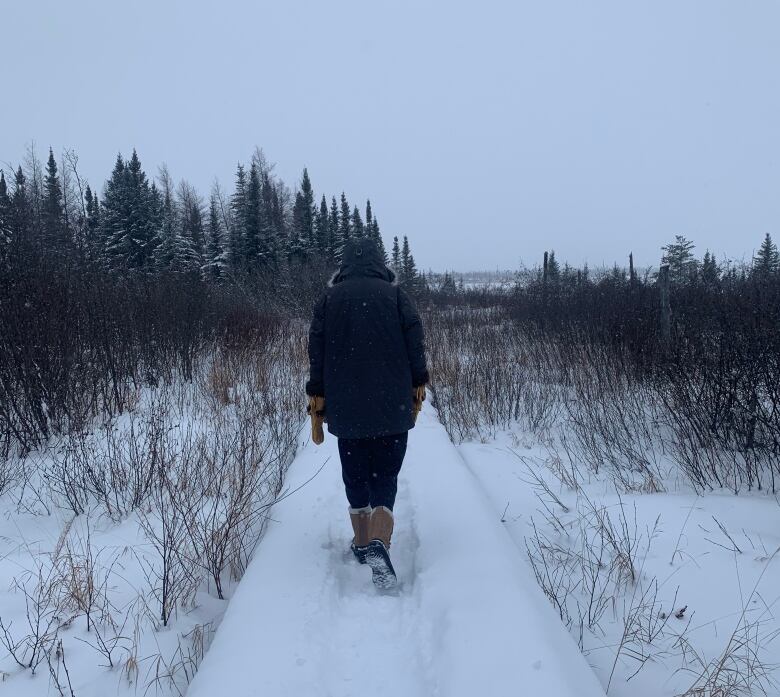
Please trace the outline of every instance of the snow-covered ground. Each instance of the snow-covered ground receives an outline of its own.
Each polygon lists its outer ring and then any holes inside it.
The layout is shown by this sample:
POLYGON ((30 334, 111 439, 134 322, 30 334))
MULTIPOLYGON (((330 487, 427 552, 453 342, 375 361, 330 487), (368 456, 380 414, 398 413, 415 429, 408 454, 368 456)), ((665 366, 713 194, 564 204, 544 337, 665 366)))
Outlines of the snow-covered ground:
POLYGON ((501 516, 518 553, 527 557, 530 550, 548 588, 555 589, 563 616, 603 685, 616 697, 664 697, 684 694, 711 697, 722 695, 780 695, 773 669, 780 663, 780 536, 780 502, 772 494, 715 492, 698 497, 682 482, 666 482, 668 493, 618 494, 610 479, 583 481, 579 491, 564 486, 551 472, 549 448, 526 434, 505 433, 488 443, 465 443, 457 447, 489 500, 494 516, 501 516), (601 565, 592 584, 594 561, 601 565), (625 555, 621 562, 615 546, 625 555), (588 612, 594 621, 588 629, 588 612))
POLYGON ((19 658, 26 663, 40 661, 34 671, 18 666, 5 645, 0 646, 0 693, 15 697, 39 697, 59 694, 54 683, 54 675, 69 697, 68 688, 80 697, 103 697, 107 695, 143 693, 148 686, 153 694, 179 695, 186 687, 189 673, 194 673, 227 602, 204 590, 198 591, 190 607, 179 609, 166 627, 161 626, 158 607, 152 589, 159 564, 157 552, 145 535, 135 514, 118 525, 96 516, 71 516, 58 511, 47 516, 11 513, 11 506, 4 505, 0 523, 0 617, 19 658))
POLYGON ((294 454, 297 435, 304 418, 298 390, 300 360, 289 360, 289 346, 295 338, 281 340, 271 361, 233 355, 203 363, 192 381, 180 380, 141 390, 131 410, 113 418, 106 417, 87 430, 56 438, 28 456, 0 462, 4 491, 0 497, 0 693, 21 697, 52 695, 99 697, 114 694, 183 695, 211 641, 211 637, 261 535, 287 465, 294 454))
POLYGON ((160 622, 161 550, 144 530, 151 508, 112 518, 99 508, 79 516, 17 488, 0 497, 0 623, 10 632, 0 648, 0 690, 19 697, 60 694, 54 683, 80 697, 103 697, 108 694, 329 696, 374 694, 451 697, 510 694, 651 697, 780 694, 768 671, 779 661, 780 505, 771 494, 692 494, 683 482, 665 482, 667 493, 617 494, 611 479, 578 476, 578 488, 563 486, 549 446, 522 432, 499 433, 487 442, 453 445, 429 402, 412 432, 400 483, 392 554, 401 581, 397 592, 382 595, 372 586, 370 570, 357 564, 347 548, 351 537, 335 440, 331 435, 320 448, 311 444, 304 426, 282 495, 271 511, 265 535, 237 586, 226 574, 225 601, 208 580, 174 608, 167 626, 160 622), (52 651, 40 661, 34 676, 10 657, 9 642, 29 661, 37 634, 52 651))
POLYGON ((232 601, 188 695, 192 697, 270 695, 282 697, 373 695, 461 697, 520 694, 589 697, 604 694, 601 685, 536 584, 521 551, 516 547, 492 504, 448 438, 431 405, 426 405, 417 427, 410 434, 408 454, 401 474, 396 514, 397 526, 391 550, 401 583, 396 593, 381 596, 372 585, 370 570, 352 560, 348 547, 351 537, 335 441, 331 435, 320 448, 309 445, 302 449, 288 473, 288 496, 274 507, 270 526, 232 601))

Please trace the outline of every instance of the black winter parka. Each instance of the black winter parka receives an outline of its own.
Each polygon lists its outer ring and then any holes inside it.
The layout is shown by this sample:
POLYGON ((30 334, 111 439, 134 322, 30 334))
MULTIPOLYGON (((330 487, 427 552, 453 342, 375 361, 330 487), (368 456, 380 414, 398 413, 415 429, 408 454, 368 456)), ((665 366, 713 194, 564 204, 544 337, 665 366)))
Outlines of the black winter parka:
POLYGON ((310 378, 306 385, 307 395, 325 396, 325 410, 329 433, 341 438, 368 438, 405 432, 413 428, 412 389, 428 382, 422 325, 418 313, 406 292, 394 283, 395 275, 386 268, 376 245, 370 239, 350 240, 343 250, 341 267, 315 308, 309 335, 310 378))

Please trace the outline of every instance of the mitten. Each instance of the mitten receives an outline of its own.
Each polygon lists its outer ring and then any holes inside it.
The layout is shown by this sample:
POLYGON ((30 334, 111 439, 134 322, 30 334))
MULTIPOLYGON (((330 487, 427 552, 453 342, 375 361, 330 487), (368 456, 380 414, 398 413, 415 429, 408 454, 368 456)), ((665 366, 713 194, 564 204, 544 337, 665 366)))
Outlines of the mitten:
POLYGON ((323 426, 325 414, 325 402, 324 397, 318 396, 310 396, 307 411, 311 418, 312 440, 315 444, 319 445, 324 442, 324 433, 323 426))
POLYGON ((422 408, 422 403, 426 397, 426 392, 425 385, 421 385, 413 389, 413 415, 416 422, 416 420, 418 415, 422 408))

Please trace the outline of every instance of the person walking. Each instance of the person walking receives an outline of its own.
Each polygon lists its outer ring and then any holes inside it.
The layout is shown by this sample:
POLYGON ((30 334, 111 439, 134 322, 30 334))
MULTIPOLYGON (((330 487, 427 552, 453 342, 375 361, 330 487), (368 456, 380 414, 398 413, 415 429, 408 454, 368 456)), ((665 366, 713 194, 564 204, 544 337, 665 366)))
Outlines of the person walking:
POLYGON ((322 423, 327 423, 328 431, 337 438, 343 478, 353 532, 352 551, 359 562, 371 566, 373 583, 381 589, 393 588, 397 580, 389 554, 394 524, 393 510, 397 492, 397 479, 406 452, 408 435, 425 398, 425 386, 429 381, 421 320, 408 294, 398 286, 395 273, 387 268, 376 244, 367 238, 349 240, 344 246, 341 264, 315 308, 309 334, 310 375, 306 385, 315 444, 323 440, 322 423))

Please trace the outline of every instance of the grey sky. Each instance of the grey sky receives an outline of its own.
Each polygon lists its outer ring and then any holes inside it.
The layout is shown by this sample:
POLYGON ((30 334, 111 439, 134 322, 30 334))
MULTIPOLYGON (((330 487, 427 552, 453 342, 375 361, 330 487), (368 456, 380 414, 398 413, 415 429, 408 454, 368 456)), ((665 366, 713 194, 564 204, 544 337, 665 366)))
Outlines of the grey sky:
POLYGON ((420 267, 467 269, 535 264, 545 247, 573 263, 610 264, 633 250, 640 266, 658 261, 659 247, 679 233, 694 239, 701 254, 706 247, 734 258, 750 255, 767 231, 780 239, 780 3, 775 0, 654 0, 650 2, 565 0, 450 2, 351 0, 250 2, 180 1, 0 2, 0 42, 6 60, 1 82, 0 161, 20 161, 27 143, 77 150, 83 175, 101 188, 119 150, 128 155, 135 146, 149 174, 165 161, 175 179, 185 177, 206 194, 215 175, 230 188, 236 163, 261 145, 289 185, 307 165, 317 194, 346 192, 353 203, 371 197, 385 236, 409 234, 420 267))

